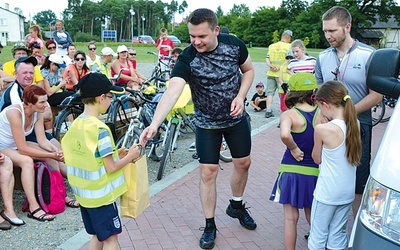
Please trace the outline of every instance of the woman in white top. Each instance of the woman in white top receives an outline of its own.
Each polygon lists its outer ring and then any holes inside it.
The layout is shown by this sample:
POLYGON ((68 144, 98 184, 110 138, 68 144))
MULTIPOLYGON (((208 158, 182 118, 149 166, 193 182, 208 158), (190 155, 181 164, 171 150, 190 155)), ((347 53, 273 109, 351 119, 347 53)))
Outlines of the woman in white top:
MULTIPOLYGON (((43 113, 47 105, 47 95, 44 89, 36 85, 31 85, 24 88, 23 101, 25 102, 9 106, 0 113, 0 151, 10 158, 15 167, 21 167, 21 180, 29 205, 28 217, 40 221, 53 220, 56 216, 45 213, 40 207, 36 200, 35 193, 35 175, 33 165, 33 160, 43 161, 65 174, 66 170, 63 161, 63 153, 46 138, 43 123, 43 113), (25 137, 33 132, 35 131, 38 143, 26 141, 25 137)), ((66 197, 65 202, 70 205, 71 198, 66 197)))
POLYGON ((88 45, 88 51, 89 51, 87 55, 86 56, 86 64, 88 67, 89 68, 95 63, 100 61, 100 56, 98 55, 96 55, 97 47, 95 43, 96 42, 90 42, 88 45))
POLYGON ((356 168, 360 163, 361 157, 361 138, 359 126, 357 119, 357 112, 345 86, 341 83, 337 81, 329 81, 320 86, 314 97, 315 102, 320 109, 321 114, 327 122, 316 126, 314 134, 314 145, 312 156, 314 160, 319 166, 320 171, 314 193, 314 198, 311 211, 311 229, 308 244, 308 249, 346 249, 348 240, 347 224, 351 206, 355 196, 356 168))

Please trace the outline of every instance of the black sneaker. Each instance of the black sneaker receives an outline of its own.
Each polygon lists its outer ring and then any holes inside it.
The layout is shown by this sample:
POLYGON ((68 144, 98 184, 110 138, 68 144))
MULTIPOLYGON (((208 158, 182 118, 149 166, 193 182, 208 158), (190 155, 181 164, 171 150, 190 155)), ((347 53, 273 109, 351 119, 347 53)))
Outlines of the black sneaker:
POLYGON ((215 226, 213 227, 209 227, 207 224, 205 228, 200 228, 200 230, 204 229, 204 232, 201 237, 199 242, 199 246, 203 249, 210 249, 214 248, 215 244, 216 232, 217 230, 215 226))
POLYGON ((226 212, 230 217, 239 219, 240 224, 246 228, 250 230, 252 230, 256 229, 257 225, 248 212, 248 208, 245 207, 245 205, 244 203, 240 209, 234 209, 232 206, 232 200, 230 200, 230 204, 226 210, 226 212))

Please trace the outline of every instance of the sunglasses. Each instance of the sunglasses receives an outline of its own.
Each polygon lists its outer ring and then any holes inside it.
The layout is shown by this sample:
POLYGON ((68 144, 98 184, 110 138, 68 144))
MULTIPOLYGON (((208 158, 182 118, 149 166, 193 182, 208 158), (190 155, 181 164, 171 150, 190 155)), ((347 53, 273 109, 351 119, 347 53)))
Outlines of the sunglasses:
POLYGON ((96 50, 98 48, 89 48, 89 50, 96 50))
POLYGON ((337 81, 338 80, 338 76, 340 72, 339 69, 339 67, 338 67, 333 71, 330 72, 334 75, 334 79, 332 80, 337 81))
POLYGON ((136 57, 136 53, 129 53, 129 55, 134 56, 135 55, 136 57))
POLYGON ((85 61, 85 58, 76 58, 73 60, 78 61, 85 61))
POLYGON ((51 46, 51 47, 46 48, 49 50, 57 49, 56 48, 55 46, 51 46))

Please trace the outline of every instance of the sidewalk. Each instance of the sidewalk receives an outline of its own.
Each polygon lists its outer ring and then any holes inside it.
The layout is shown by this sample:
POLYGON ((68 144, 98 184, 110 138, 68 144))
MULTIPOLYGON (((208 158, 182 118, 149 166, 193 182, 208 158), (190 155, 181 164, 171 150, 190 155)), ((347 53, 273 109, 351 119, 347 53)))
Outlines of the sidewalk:
MULTIPOLYGON (((285 148, 279 137, 278 120, 275 118, 253 133, 252 150, 252 162, 244 198, 250 208, 251 215, 257 223, 257 229, 253 231, 247 230, 240 225, 237 219, 233 219, 224 213, 231 195, 229 182, 232 171, 232 163, 222 163, 217 182, 217 189, 218 195, 215 220, 218 230, 215 249, 284 249, 283 234, 283 206, 268 200, 277 175, 277 170, 285 148)), ((198 230, 205 225, 199 195, 199 174, 197 168, 198 164, 193 162, 172 175, 166 177, 162 180, 151 186, 151 204, 147 210, 136 219, 122 218, 123 230, 119 237, 120 249, 126 250, 131 249, 199 249, 199 239, 203 232, 198 230)), ((57 249, 87 249, 87 242, 90 238, 83 230, 57 249)), ((301 210, 298 226, 297 249, 302 250, 307 248, 307 242, 303 236, 310 229, 301 210)), ((375 155, 387 123, 377 125, 373 130, 373 147, 372 155, 375 155)))

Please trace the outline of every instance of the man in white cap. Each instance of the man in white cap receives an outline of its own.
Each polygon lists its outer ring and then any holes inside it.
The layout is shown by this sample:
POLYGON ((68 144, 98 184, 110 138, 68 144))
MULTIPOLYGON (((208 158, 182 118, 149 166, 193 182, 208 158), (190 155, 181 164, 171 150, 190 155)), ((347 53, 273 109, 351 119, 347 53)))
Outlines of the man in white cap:
POLYGON ((108 47, 104 47, 101 51, 101 59, 93 64, 90 68, 90 71, 93 72, 99 72, 105 75, 110 79, 112 77, 111 72, 110 64, 112 61, 114 56, 118 56, 117 55, 113 50, 112 48, 108 47))
POLYGON ((282 34, 281 41, 271 44, 268 49, 268 53, 266 57, 266 62, 269 68, 267 74, 266 95, 267 93, 266 110, 265 117, 268 118, 273 116, 272 107, 272 103, 273 97, 278 87, 279 81, 280 68, 282 64, 286 61, 285 57, 288 50, 290 50, 291 44, 290 44, 293 34, 292 30, 285 30, 282 34))

